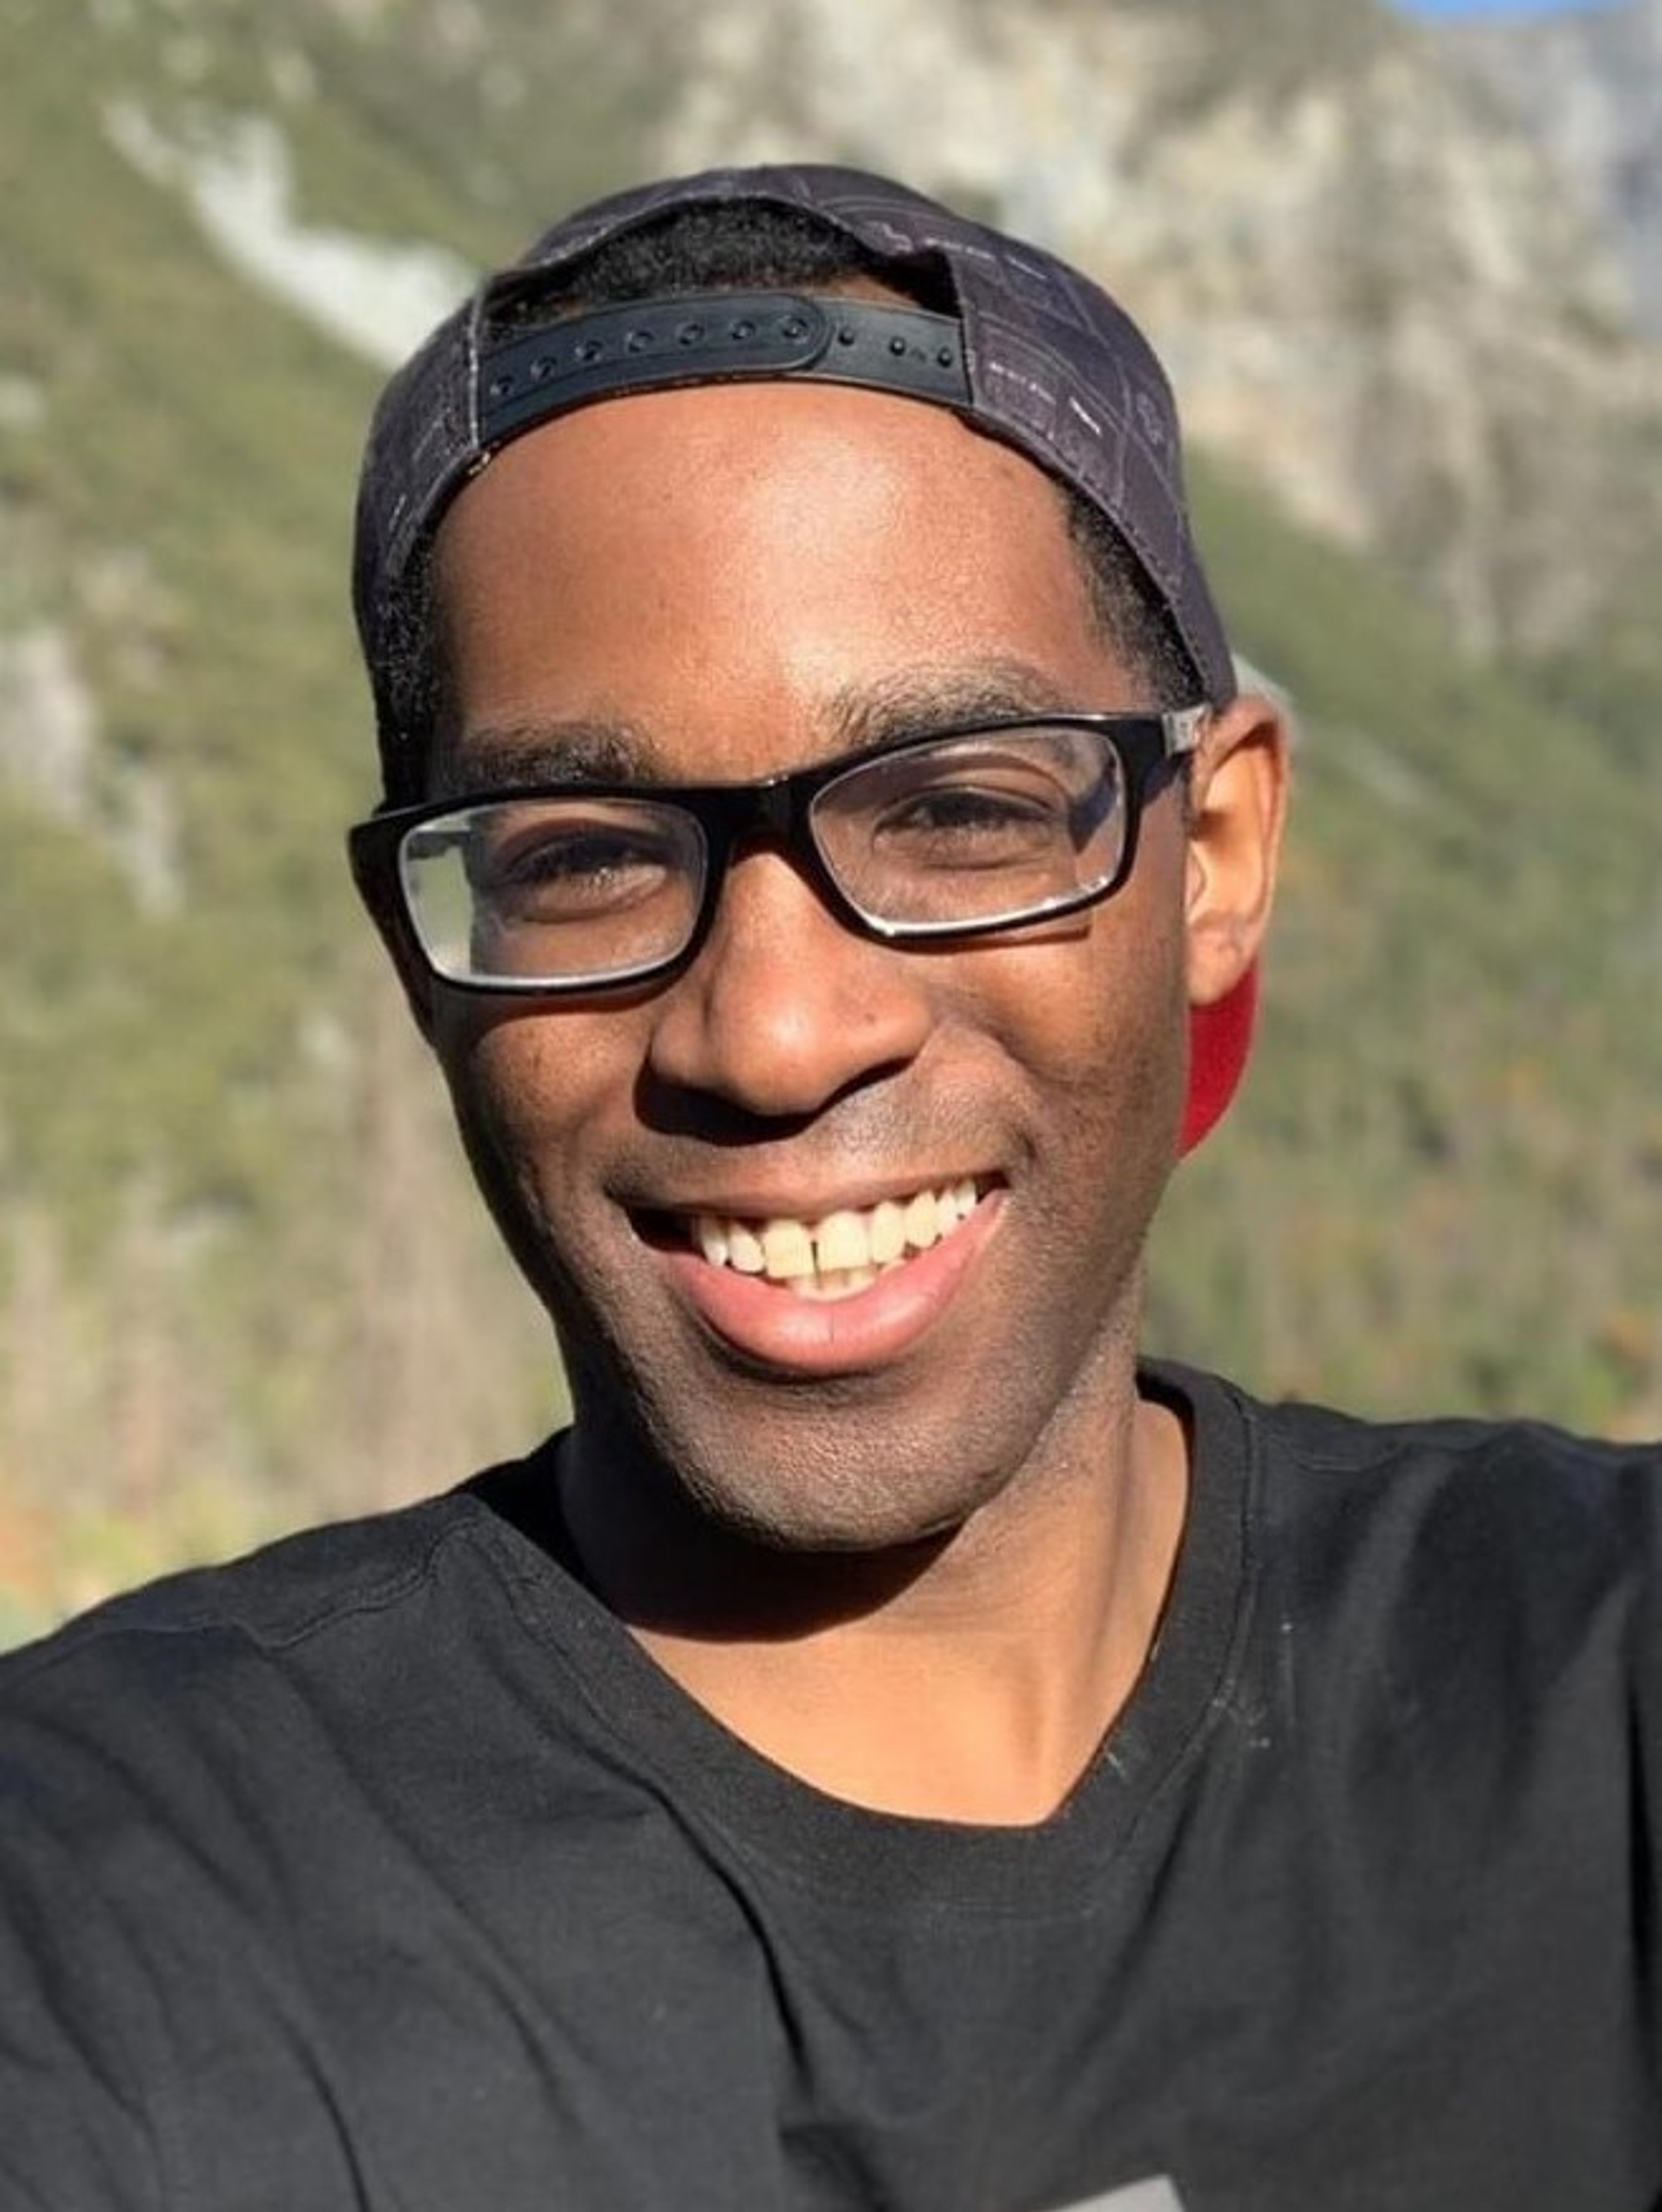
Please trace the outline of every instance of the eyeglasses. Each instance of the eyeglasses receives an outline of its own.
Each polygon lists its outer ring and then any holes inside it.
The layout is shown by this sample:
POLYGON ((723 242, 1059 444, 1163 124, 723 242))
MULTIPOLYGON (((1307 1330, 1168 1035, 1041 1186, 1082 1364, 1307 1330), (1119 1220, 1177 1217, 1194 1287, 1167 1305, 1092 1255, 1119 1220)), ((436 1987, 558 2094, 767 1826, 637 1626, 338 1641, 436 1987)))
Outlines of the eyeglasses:
POLYGON ((1196 748, 1208 709, 1200 706, 1153 715, 1075 714, 994 720, 929 733, 752 782, 681 785, 575 781, 529 785, 385 811, 355 826, 348 839, 354 873, 369 907, 405 931, 437 977, 463 988, 494 992, 577 993, 640 984, 690 958, 709 930, 734 850, 758 842, 781 848, 844 925, 866 936, 901 944, 938 942, 1032 924, 1106 900, 1131 872, 1143 805, 1196 748))

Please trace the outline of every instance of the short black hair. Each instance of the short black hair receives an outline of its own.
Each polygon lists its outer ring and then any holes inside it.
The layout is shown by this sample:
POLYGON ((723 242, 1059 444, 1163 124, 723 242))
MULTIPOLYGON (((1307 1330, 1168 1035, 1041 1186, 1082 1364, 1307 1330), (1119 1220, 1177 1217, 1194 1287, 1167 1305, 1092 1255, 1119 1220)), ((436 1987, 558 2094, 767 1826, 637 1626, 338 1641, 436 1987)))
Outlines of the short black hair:
MULTIPOLYGON (((709 291, 794 289, 828 291, 855 276, 869 277, 935 313, 953 313, 956 304, 943 264, 925 254, 898 259, 879 257, 811 211, 773 202, 738 201, 682 209, 612 237, 544 289, 528 289, 516 297, 510 320, 532 323, 627 302, 709 291)), ((1157 587, 1114 523, 1077 489, 1057 480, 1056 488, 1099 632, 1139 682, 1149 707, 1164 709, 1197 702, 1205 687, 1157 587)), ((409 738, 407 786, 387 793, 389 801, 419 798, 452 735, 443 611, 436 591, 430 541, 411 566, 389 656, 399 721, 409 738)))

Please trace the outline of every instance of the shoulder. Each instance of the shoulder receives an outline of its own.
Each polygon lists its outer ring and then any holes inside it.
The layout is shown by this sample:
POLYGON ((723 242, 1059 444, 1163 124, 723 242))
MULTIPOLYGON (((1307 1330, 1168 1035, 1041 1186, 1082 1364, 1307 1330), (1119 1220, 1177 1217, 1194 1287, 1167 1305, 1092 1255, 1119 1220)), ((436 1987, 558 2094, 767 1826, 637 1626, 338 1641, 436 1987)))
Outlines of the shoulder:
POLYGON ((1353 1685, 1370 1676, 1379 1695, 1409 1679, 1429 1686, 1449 1714, 1545 1713, 1578 1700, 1584 1712, 1617 1705, 1654 1711, 1651 1737, 1662 1747, 1662 1443, 1600 1442, 1536 1422, 1452 1419, 1374 1423, 1305 1404, 1263 1405, 1233 1391, 1246 1438, 1252 1495, 1251 1539, 1265 1607, 1289 1637, 1301 1636, 1353 1685))
POLYGON ((1383 1419, 1361 1418, 1324 1405, 1291 1400, 1273 1403, 1257 1401, 1232 1385, 1224 1385, 1253 1429, 1278 1455, 1312 1469, 1340 1473, 1387 1468, 1396 1474, 1431 1468, 1469 1476, 1500 1470, 1543 1479, 1550 1486, 1653 1480, 1662 1474, 1662 1440, 1620 1442, 1585 1436, 1536 1419, 1453 1417, 1383 1419))
POLYGON ((528 1714, 548 1711, 551 1668, 525 1627, 536 1556, 472 1486, 411 1509, 292 1537, 230 1565, 181 1574, 111 1602, 0 1661, 0 1981, 24 1971, 18 1962, 85 1952, 94 1984, 137 1959, 149 1972, 154 1948, 191 1944, 217 1912, 227 1945, 281 1919, 280 1897, 292 1883, 356 1885, 364 1866, 387 1863, 442 1797, 444 1818, 461 1834, 490 1774, 508 1789, 526 1759, 528 1714))
POLYGON ((0 1657, 0 1703, 39 1685, 118 1663, 124 1668, 188 1661, 192 1652, 220 1642, 271 1651, 303 1642, 357 1614, 393 1607, 431 1573, 436 1555, 463 1529, 468 1515, 466 1495, 458 1494, 385 1515, 314 1528, 279 1540, 237 1560, 180 1571, 106 1601, 36 1642, 0 1657))
POLYGON ((1584 1437, 1537 1421, 1457 1419, 1377 1423, 1306 1404, 1260 1405, 1240 1395, 1241 1411, 1255 1444, 1271 1523, 1316 1516, 1354 1533, 1422 1530, 1458 1552, 1470 1541, 1522 1561, 1550 1559, 1557 1575, 1600 1561, 1645 1571, 1658 1565, 1657 1544, 1662 1537, 1662 1443, 1616 1443, 1584 1437))
POLYGON ((1662 1443, 1600 1442, 1533 1421, 1450 1419, 1380 1422, 1302 1403, 1268 1404, 1213 1377, 1180 1377, 1196 1408, 1195 1485, 1204 1498, 1214 1461, 1233 1462, 1241 1500, 1247 1589, 1261 1662, 1294 1670, 1314 1709, 1342 1719, 1353 1692, 1362 1704, 1427 1691, 1454 1727, 1564 1710, 1567 1698, 1653 1714, 1647 1730, 1662 1773, 1662 1443))
POLYGON ((177 1574, 100 1606, 41 1640, 0 1657, 0 1778, 66 1802, 92 1800, 196 1765, 245 1757, 253 1734, 269 1742, 307 1717, 314 1737, 338 1706, 365 1708, 393 1683, 412 1683, 482 1620, 509 1607, 513 1564, 498 1522, 469 1486, 402 1510, 301 1532, 228 1564, 177 1574))
POLYGON ((0 1973, 7 2024, 0 2056, 0 2201, 20 2173, 28 2197, 79 2203, 174 2203, 183 2197, 170 2170, 177 2114, 195 2109, 199 2081, 259 2078, 270 2142, 283 2136, 273 2100, 291 2094, 283 2038, 352 1947, 396 1956, 399 1929, 431 1908, 418 1876, 423 1801, 448 1788, 438 1820, 463 1838, 481 1792, 475 1759, 493 1649, 513 1649, 515 1575, 532 1571, 473 1487, 405 1510, 299 1534, 229 1565, 179 1575, 107 1604, 0 1662, 0 1973))
POLYGON ((1266 1531, 1285 1534, 1306 1524, 1370 1536, 1383 1526, 1434 1520, 1446 1535, 1466 1527, 1531 1551, 1548 1537, 1614 1553, 1643 1566, 1662 1534, 1662 1440, 1618 1442, 1587 1437, 1535 1420, 1455 1418, 1379 1421, 1302 1401, 1267 1402, 1220 1378, 1163 1364, 1157 1371, 1190 1402, 1202 1480, 1208 1457, 1244 1462, 1257 1519, 1266 1531))

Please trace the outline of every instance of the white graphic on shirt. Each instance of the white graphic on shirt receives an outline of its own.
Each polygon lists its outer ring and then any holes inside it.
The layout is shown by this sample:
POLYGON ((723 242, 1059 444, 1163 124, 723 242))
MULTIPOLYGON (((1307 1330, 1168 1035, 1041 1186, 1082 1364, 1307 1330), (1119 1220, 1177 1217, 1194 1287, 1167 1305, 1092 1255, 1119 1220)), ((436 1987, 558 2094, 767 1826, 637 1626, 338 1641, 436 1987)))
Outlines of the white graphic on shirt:
POLYGON ((1057 2212, 1184 2212, 1182 2201, 1169 2178, 1157 2177, 1117 2188, 1069 2206, 1057 2208, 1057 2212))

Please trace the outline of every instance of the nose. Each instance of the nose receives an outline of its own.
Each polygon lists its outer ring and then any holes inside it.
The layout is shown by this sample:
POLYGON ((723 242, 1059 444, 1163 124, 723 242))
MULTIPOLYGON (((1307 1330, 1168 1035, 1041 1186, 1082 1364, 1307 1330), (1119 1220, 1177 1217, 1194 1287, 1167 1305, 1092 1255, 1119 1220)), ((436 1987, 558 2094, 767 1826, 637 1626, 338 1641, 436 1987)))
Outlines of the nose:
POLYGON ((648 1057, 653 1074, 670 1086, 711 1096, 753 1115, 782 1117, 813 1115, 855 1083, 907 1063, 922 1049, 932 1024, 926 959, 856 935, 830 912, 813 887, 782 854, 764 847, 734 858, 709 932, 695 960, 660 999, 648 1057))

